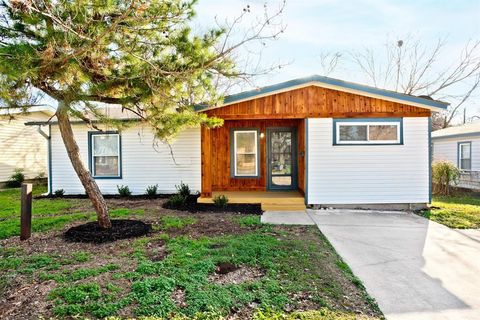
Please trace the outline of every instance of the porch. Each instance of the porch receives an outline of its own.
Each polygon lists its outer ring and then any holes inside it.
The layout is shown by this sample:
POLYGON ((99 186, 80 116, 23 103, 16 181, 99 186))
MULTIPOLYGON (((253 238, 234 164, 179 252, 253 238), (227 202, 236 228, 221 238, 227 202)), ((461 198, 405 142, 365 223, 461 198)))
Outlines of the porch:
POLYGON ((305 209, 303 194, 305 190, 305 119, 240 119, 238 120, 226 120, 222 127, 210 129, 202 127, 201 142, 201 173, 202 181, 200 202, 212 202, 216 195, 226 195, 231 203, 261 203, 264 210, 301 210, 305 209))
POLYGON ((263 211, 298 211, 305 210, 304 198, 300 192, 296 191, 212 191, 212 197, 201 196, 197 201, 200 203, 213 203, 213 198, 220 195, 225 195, 228 199, 230 203, 240 204, 245 203, 251 204, 260 203, 263 211))

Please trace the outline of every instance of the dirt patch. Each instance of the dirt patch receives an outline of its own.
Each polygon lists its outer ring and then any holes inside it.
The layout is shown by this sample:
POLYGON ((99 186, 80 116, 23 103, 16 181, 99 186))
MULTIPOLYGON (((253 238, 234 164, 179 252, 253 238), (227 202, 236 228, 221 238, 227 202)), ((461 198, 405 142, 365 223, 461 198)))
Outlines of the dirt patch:
POLYGON ((161 240, 156 240, 148 243, 146 247, 146 254, 147 256, 151 261, 155 262, 163 260, 167 257, 168 253, 165 243, 165 241, 161 240))
POLYGON ((143 236, 149 233, 151 229, 150 225, 138 220, 132 220, 121 219, 117 220, 111 220, 112 227, 108 229, 101 228, 97 222, 91 222, 73 227, 67 230, 64 235, 66 241, 73 242, 78 242, 101 243, 116 241, 117 240, 143 236))
POLYGON ((197 238, 205 236, 212 237, 217 236, 242 234, 254 230, 258 226, 242 226, 235 222, 232 214, 208 213, 199 213, 195 215, 197 222, 193 224, 185 226, 180 229, 176 229, 172 228, 167 231, 168 234, 173 237, 181 235, 187 235, 192 238, 197 238))
POLYGON ((186 298, 186 294, 184 290, 181 289, 177 289, 173 291, 171 297, 172 299, 178 307, 183 308, 187 307, 186 298))
POLYGON ((55 281, 51 280, 40 283, 27 284, 20 287, 14 291, 10 291, 6 297, 0 301, 0 319, 35 319, 42 315, 47 314, 49 309, 51 308, 51 304, 47 297, 50 291, 56 286, 55 281))
POLYGON ((236 266, 230 263, 222 263, 217 266, 215 273, 209 277, 209 281, 214 283, 221 284, 239 284, 254 281, 261 278, 265 275, 265 271, 261 270, 261 269, 248 266, 236 266))

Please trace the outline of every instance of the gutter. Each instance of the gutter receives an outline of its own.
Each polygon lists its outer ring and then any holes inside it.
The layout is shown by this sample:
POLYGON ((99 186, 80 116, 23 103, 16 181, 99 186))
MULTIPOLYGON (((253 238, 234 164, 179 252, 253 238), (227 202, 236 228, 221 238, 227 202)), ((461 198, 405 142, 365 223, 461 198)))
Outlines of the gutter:
MULTIPOLYGON (((45 124, 39 124, 37 129, 38 133, 42 135, 46 140, 47 138, 47 145, 48 159, 47 157, 48 165, 48 195, 52 195, 53 192, 52 187, 52 153, 51 132, 51 126, 52 125, 48 124, 48 134, 43 131, 41 126, 45 124)), ((30 124, 26 124, 24 125, 28 125, 30 124)))

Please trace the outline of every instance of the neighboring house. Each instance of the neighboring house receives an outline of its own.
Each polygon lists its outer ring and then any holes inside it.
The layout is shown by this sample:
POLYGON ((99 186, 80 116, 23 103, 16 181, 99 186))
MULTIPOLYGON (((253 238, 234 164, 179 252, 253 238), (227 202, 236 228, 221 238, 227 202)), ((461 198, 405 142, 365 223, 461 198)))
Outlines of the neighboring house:
MULTIPOLYGON (((445 110, 446 103, 319 76, 312 76, 226 97, 222 105, 197 110, 225 120, 224 126, 215 129, 197 128, 185 130, 171 144, 173 156, 169 146, 159 142, 155 144, 152 132, 140 123, 119 133, 105 127, 106 132, 94 131, 79 121, 74 123, 73 130, 86 164, 90 169, 103 193, 117 194, 117 185, 128 185, 133 194, 143 194, 148 185, 158 184, 160 193, 175 193, 175 185, 182 181, 201 193, 202 200, 227 191, 264 191, 291 190, 298 191, 309 205, 336 206, 342 205, 361 206, 395 204, 406 206, 423 206, 430 201, 430 112, 445 110)), ((51 126, 50 192, 63 188, 66 194, 81 194, 84 190, 69 161, 57 125, 53 123, 30 123, 51 126)))
POLYGON ((38 132, 37 128, 29 126, 25 126, 25 122, 38 121, 46 121, 54 114, 50 110, 38 108, 33 108, 27 113, 23 113, 11 111, 7 115, 6 111, 0 108, 0 185, 9 180, 15 169, 22 169, 27 179, 32 179, 42 175, 46 178, 47 170, 47 140, 38 132))
POLYGON ((433 160, 446 160, 455 164, 462 172, 458 186, 467 188, 480 190, 480 122, 476 122, 459 126, 452 127, 432 132, 433 150, 433 160))

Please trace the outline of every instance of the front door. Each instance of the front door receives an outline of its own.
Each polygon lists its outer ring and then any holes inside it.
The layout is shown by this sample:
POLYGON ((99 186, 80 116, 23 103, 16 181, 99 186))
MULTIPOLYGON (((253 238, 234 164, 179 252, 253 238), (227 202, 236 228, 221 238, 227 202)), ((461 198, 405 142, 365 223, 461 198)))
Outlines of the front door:
POLYGON ((269 190, 289 190, 297 188, 296 177, 297 168, 296 153, 296 133, 295 128, 268 128, 267 131, 267 186, 269 190))

